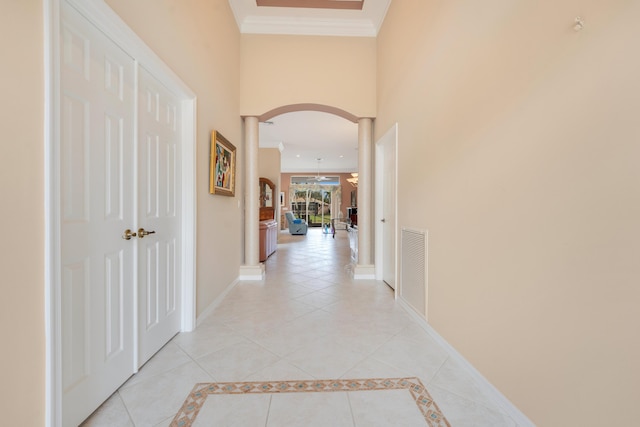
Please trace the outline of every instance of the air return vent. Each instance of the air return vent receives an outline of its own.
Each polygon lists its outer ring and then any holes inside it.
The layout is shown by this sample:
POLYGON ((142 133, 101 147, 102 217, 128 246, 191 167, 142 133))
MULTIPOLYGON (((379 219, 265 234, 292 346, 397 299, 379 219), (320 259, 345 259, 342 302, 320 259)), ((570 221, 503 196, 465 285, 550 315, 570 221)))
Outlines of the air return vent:
POLYGON ((427 264, 428 232, 425 230, 415 230, 406 228, 402 228, 401 242, 400 291, 401 298, 426 319, 427 317, 427 264))

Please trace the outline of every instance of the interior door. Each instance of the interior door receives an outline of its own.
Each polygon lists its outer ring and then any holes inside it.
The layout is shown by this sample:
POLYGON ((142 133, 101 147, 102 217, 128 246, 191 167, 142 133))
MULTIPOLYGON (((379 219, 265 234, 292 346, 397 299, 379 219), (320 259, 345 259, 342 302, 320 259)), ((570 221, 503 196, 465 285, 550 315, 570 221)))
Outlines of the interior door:
POLYGON ((61 231, 61 342, 63 426, 76 426, 114 392, 134 371, 133 307, 135 283, 134 271, 135 241, 122 239, 124 230, 135 226, 133 177, 134 165, 134 60, 82 18, 75 10, 64 4, 62 9, 60 70, 61 74, 61 142, 58 154, 60 163, 61 231))
POLYGON ((139 196, 138 219, 139 228, 146 230, 138 233, 138 247, 139 365, 143 364, 181 329, 181 287, 180 282, 182 262, 180 258, 182 239, 181 225, 182 221, 181 204, 181 115, 180 100, 144 69, 140 68, 139 76, 138 131, 139 139, 138 158, 139 196))
POLYGON ((385 141, 383 147, 383 163, 384 167, 383 190, 383 273, 383 279, 391 288, 396 289, 396 219, 395 215, 396 199, 396 140, 394 138, 385 141))

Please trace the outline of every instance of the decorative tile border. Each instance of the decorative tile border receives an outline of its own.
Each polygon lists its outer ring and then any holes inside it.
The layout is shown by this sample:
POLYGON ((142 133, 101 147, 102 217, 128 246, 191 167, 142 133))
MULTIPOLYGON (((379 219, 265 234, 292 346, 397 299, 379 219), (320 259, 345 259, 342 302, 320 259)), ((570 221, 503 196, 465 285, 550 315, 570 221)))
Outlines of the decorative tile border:
POLYGON ((191 427, 209 395, 230 394, 279 393, 320 392, 374 391, 387 390, 408 390, 422 413, 429 427, 451 427, 450 425, 424 386, 417 377, 407 378, 350 379, 299 381, 216 383, 200 383, 196 384, 172 422, 170 427, 191 427))

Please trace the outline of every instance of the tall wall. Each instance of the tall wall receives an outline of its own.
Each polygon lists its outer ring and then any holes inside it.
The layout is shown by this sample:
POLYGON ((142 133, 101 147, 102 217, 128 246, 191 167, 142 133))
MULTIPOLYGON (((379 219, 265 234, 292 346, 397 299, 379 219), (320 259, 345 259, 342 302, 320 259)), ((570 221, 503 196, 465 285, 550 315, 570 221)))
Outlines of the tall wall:
POLYGON ((0 249, 0 292, 0 335, 2 339, 2 352, 0 359, 2 425, 42 426, 44 422, 45 398, 44 253, 44 165, 43 122, 44 116, 43 25, 43 8, 41 0, 4 1, 0 15, 0 26, 5 37, 0 38, 0 49, 3 53, 3 64, 0 68, 0 91, 4 100, 0 105, 0 128, 3 132, 0 147, 0 193, 2 200, 0 223, 4 224, 0 249))
POLYGON ((263 35, 243 34, 241 46, 241 82, 240 107, 242 116, 254 115, 258 116, 275 108, 292 104, 307 103, 320 104, 341 109, 359 117, 371 117, 375 114, 376 66, 376 38, 263 35))
POLYGON ((240 35, 227 0, 189 0, 179 2, 159 2, 152 0, 107 0, 107 2, 123 19, 182 79, 197 95, 197 299, 197 314, 201 313, 238 275, 243 249, 242 231, 243 179, 243 145, 239 109, 240 35), (209 172, 210 134, 215 128, 237 147, 237 169, 235 198, 208 194, 209 172))
POLYGON ((635 425, 640 417, 638 398, 640 347, 640 219, 640 56, 634 54, 640 35, 640 2, 627 0, 562 0, 554 2, 404 0, 392 2, 378 40, 378 86, 376 140, 397 120, 399 124, 398 226, 430 230, 428 322, 538 426, 635 425), (574 19, 581 14, 586 25, 582 31, 573 31, 574 19))

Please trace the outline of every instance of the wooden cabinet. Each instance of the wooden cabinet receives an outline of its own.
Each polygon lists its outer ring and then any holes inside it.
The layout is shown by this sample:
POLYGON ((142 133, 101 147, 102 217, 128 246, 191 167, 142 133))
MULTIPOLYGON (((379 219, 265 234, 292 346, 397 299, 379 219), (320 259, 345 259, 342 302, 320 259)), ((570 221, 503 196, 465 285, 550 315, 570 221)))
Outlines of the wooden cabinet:
POLYGON ((277 245, 278 230, 276 221, 272 219, 270 220, 266 220, 260 221, 259 234, 259 257, 260 262, 264 262, 270 255, 276 251, 277 245))
POLYGON ((259 220, 262 221, 262 220, 275 219, 275 209, 274 202, 275 190, 275 186, 273 182, 266 178, 261 177, 259 180, 259 193, 260 197, 259 204, 259 220))
POLYGON ((275 193, 275 186, 273 182, 266 178, 259 178, 259 192, 260 196, 259 211, 259 258, 260 262, 264 262, 271 254, 275 252, 277 247, 278 227, 275 217, 274 197, 275 193))

